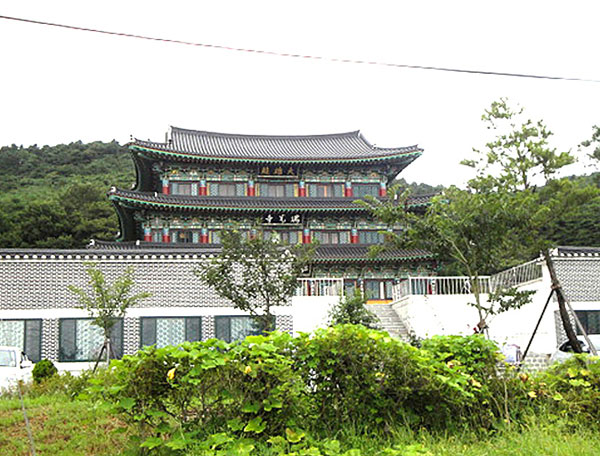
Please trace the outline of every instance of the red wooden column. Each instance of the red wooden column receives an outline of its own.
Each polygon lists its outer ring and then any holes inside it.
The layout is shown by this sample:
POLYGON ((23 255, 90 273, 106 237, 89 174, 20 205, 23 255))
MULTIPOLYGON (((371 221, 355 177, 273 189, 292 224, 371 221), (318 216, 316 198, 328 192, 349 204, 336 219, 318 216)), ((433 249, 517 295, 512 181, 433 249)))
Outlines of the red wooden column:
POLYGON ((386 183, 384 182, 380 182, 379 195, 381 197, 386 197, 387 195, 387 190, 386 183))
POLYGON ((200 243, 207 244, 209 241, 208 231, 206 227, 202 227, 201 229, 200 238, 200 243))
POLYGON ((169 233, 169 229, 168 227, 164 227, 162 231, 162 242, 165 243, 169 243, 171 242, 171 238, 169 233))
POLYGON ((247 196, 251 196, 251 197, 255 196, 255 184, 253 179, 249 179, 248 181, 247 188, 247 196))
POLYGON ((162 179, 162 193, 167 195, 170 194, 169 180, 167 178, 163 178, 165 179, 162 179))
POLYGON ((206 181, 205 179, 201 179, 199 182, 198 191, 198 195, 201 196, 206 196, 207 194, 207 186, 206 181))
POLYGON ((302 180, 300 180, 298 186, 298 196, 301 197, 306 197, 306 189, 305 182, 302 180))
POLYGON ((147 242, 151 242, 152 240, 152 236, 151 227, 144 227, 144 241, 147 242))
POLYGON ((353 193, 352 184, 350 181, 346 181, 345 183, 344 196, 347 197, 353 197, 353 193))
POLYGON ((358 244, 359 242, 359 238, 358 231, 356 228, 352 228, 351 230, 351 234, 350 239, 351 244, 358 244))
POLYGON ((305 228, 303 229, 302 242, 304 244, 310 244, 311 242, 311 235, 310 230, 309 228, 305 228))

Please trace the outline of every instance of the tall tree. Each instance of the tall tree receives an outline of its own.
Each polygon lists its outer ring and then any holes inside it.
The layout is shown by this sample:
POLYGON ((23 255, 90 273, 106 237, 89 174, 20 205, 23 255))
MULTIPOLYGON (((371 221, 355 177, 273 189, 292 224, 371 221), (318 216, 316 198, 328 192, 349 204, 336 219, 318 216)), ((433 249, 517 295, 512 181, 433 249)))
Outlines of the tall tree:
MULTIPOLYGON (((521 306, 527 301, 527 296, 516 294, 512 289, 490 306, 483 306, 480 297, 481 289, 478 278, 482 274, 487 274, 520 262, 541 251, 547 252, 551 244, 543 234, 543 228, 597 194, 596 188, 578 186, 576 182, 554 177, 565 166, 574 162, 576 158, 569 152, 558 152, 548 144, 552 134, 542 122, 522 118, 523 109, 513 110, 504 99, 493 103, 482 117, 488 128, 498 135, 481 150, 475 150, 475 158, 462 163, 475 169, 476 177, 469 182, 466 191, 453 188, 446 190, 442 196, 434 199, 424 217, 404 214, 390 203, 373 206, 374 214, 386 222, 399 221, 407 228, 397 242, 426 248, 439 255, 441 259, 454 259, 458 272, 469 277, 481 321, 479 326, 485 326, 485 315, 521 306)), ((563 322, 571 340, 572 330, 568 318, 563 322)))
POLYGON ((247 312, 255 318, 261 331, 273 330, 274 317, 271 308, 286 304, 298 287, 298 279, 308 265, 314 250, 311 246, 290 245, 280 242, 274 235, 268 238, 258 231, 254 237, 247 236, 238 229, 223 231, 221 236, 222 250, 218 256, 207 262, 200 265, 194 272, 200 280, 213 288, 222 297, 230 300, 236 308, 247 312))

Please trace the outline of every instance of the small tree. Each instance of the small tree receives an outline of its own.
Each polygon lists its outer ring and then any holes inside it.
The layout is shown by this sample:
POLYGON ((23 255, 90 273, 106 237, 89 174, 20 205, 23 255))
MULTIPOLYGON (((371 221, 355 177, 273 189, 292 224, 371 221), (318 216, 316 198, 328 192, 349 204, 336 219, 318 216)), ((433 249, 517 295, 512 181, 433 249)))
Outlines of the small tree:
POLYGON ((222 297, 231 301, 236 308, 247 312, 255 318, 261 331, 267 331, 273 329, 274 320, 271 309, 275 306, 285 305, 298 288, 298 279, 308 265, 314 250, 313 246, 301 245, 291 246, 281 242, 275 237, 265 238, 259 230, 255 237, 247 237, 238 229, 223 231, 221 236, 222 248, 220 255, 201 265, 194 271, 201 281, 213 288, 222 297))
POLYGON ((341 324, 348 324, 361 325, 370 328, 375 328, 377 321, 377 317, 365 307, 366 302, 366 298, 357 287, 352 295, 346 295, 337 302, 329 311, 329 322, 330 326, 341 324))
POLYGON ((80 308, 85 309, 93 320, 93 324, 101 328, 103 332, 104 342, 99 358, 102 356, 102 351, 106 351, 107 363, 110 359, 110 333, 118 318, 122 318, 128 309, 152 294, 146 292, 130 295, 134 284, 133 277, 134 267, 127 267, 122 275, 116 279, 113 285, 107 283, 103 272, 93 263, 86 263, 86 272, 89 277, 88 283, 91 289, 89 292, 81 288, 70 285, 68 289, 78 297, 80 308))

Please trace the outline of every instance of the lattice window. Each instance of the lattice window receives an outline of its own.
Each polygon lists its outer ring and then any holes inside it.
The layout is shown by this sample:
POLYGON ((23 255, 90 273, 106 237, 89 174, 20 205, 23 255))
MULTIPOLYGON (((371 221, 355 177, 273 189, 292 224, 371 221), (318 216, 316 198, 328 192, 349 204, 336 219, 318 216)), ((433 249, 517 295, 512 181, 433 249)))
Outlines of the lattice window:
MULTIPOLYGON (((92 319, 61 319, 60 323, 59 361, 93 361, 97 360, 103 345, 104 339, 102 328, 92 324, 92 319)), ((110 336, 111 354, 111 358, 118 358, 122 357, 123 349, 123 322, 120 318, 112 328, 110 336)))
POLYGON ((33 319, 29 320, 0 320, 0 345, 19 347, 34 363, 41 359, 41 328, 42 320, 38 319, 33 319))
POLYGON ((201 340, 201 317, 168 317, 164 318, 141 318, 141 346, 151 345, 155 345, 160 348, 169 345, 177 345, 187 341, 197 341, 201 340))

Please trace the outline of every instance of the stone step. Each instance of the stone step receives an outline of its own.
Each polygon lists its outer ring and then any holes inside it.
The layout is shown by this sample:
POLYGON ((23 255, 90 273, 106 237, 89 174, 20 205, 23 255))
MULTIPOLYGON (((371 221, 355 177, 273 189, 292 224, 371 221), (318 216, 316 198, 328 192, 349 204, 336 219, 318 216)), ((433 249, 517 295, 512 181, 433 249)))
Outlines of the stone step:
POLYGON ((373 304, 367 306, 367 309, 373 313, 378 319, 380 329, 387 331, 390 335, 390 336, 398 338, 402 340, 407 341, 409 338, 408 330, 390 304, 373 304))

